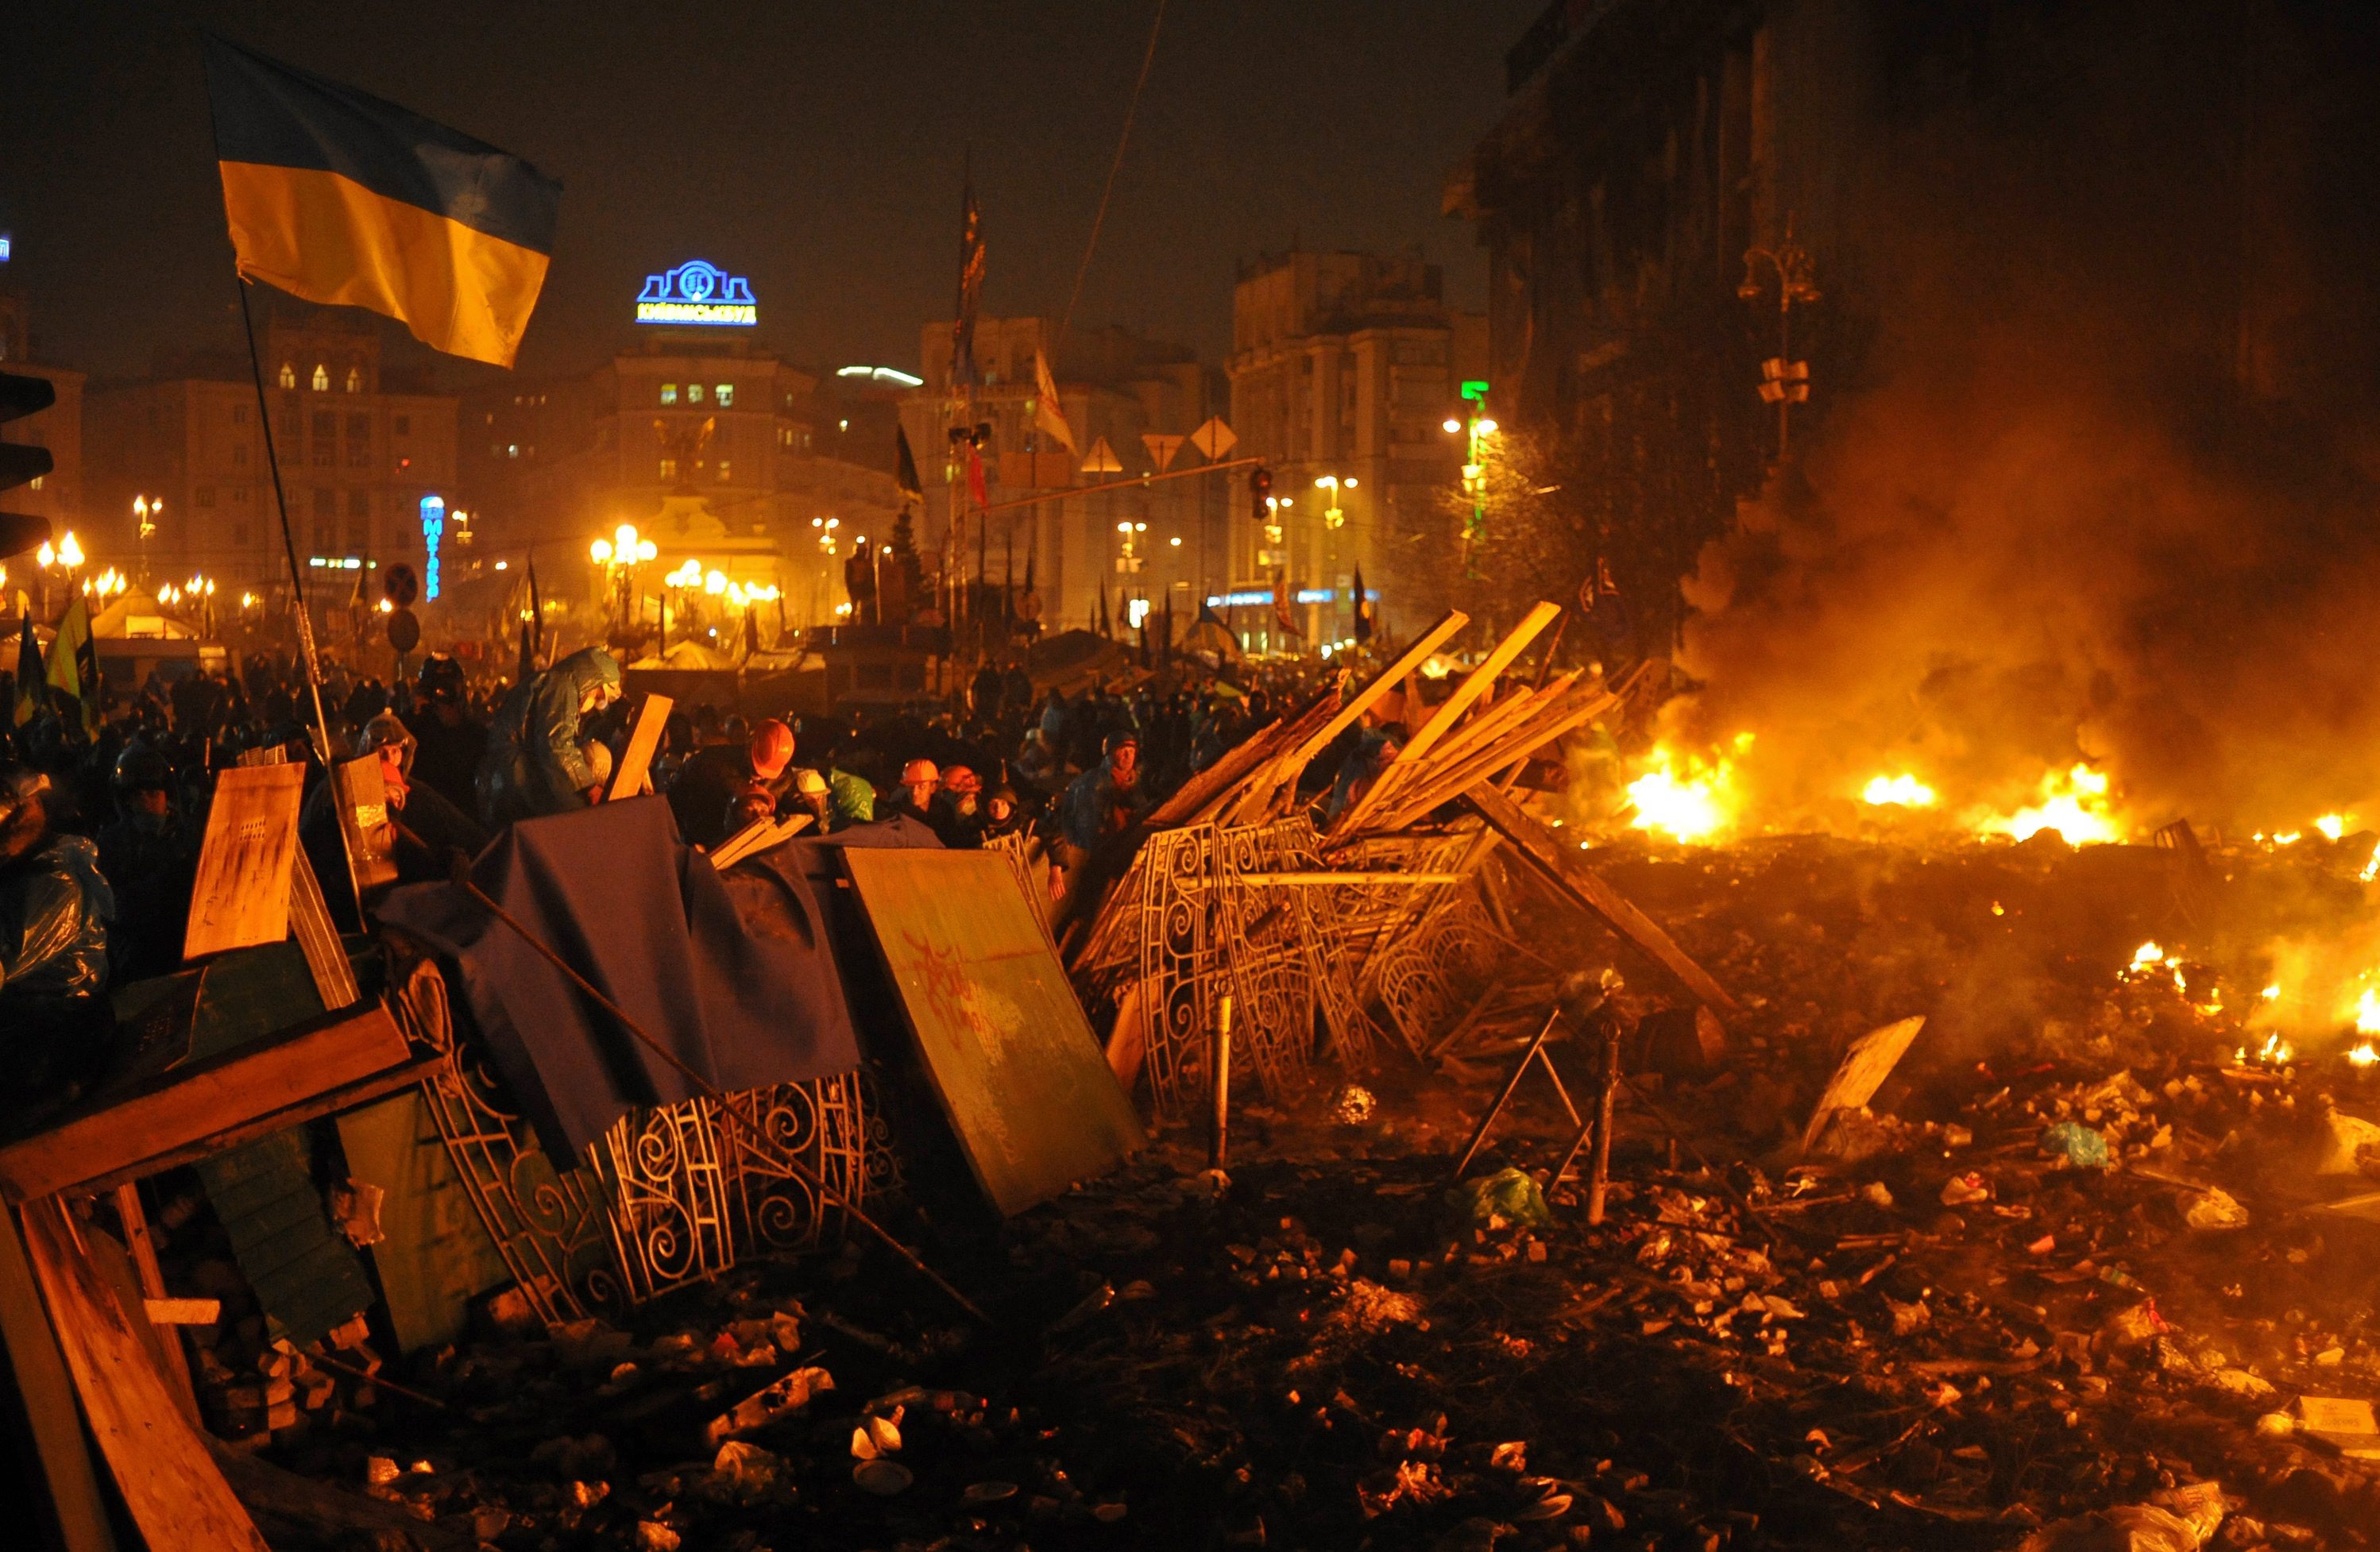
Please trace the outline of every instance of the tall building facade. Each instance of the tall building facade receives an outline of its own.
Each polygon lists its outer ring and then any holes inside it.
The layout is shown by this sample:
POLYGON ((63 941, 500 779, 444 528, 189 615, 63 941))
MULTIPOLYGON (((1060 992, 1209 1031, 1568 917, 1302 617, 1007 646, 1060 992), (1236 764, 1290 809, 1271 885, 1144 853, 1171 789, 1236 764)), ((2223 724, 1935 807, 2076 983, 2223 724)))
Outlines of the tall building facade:
POLYGON ((1359 565, 1390 624, 1415 628, 1446 607, 1453 560, 1451 494, 1458 486, 1465 445, 1442 424, 1463 409, 1462 384, 1486 370, 1487 320, 1445 306, 1440 270, 1417 256, 1300 251, 1263 258, 1241 272, 1233 297, 1233 352, 1227 365, 1238 455, 1263 457, 1273 470, 1274 522, 1233 525, 1234 574, 1248 591, 1285 585, 1310 595, 1330 591, 1333 601, 1309 603, 1301 624, 1309 640, 1342 638, 1352 630, 1352 585, 1359 565))
POLYGON ((1238 507, 1224 476, 1141 485, 1144 477, 1205 463, 1187 437, 1224 410, 1223 382, 1189 350, 1118 328, 1070 330, 1061 343, 1055 318, 978 318, 973 344, 978 382, 962 392, 953 386, 953 325, 938 321, 921 329, 921 385, 905 395, 900 418, 917 457, 925 500, 917 533, 930 564, 947 560, 965 577, 1021 590, 1029 573, 1047 630, 1094 624, 1104 600, 1111 625, 1148 608, 1195 613, 1197 597, 1230 581, 1226 515, 1238 507), (1049 361, 1064 419, 1075 444, 1072 452, 1038 424, 1036 352, 1049 361), (990 514, 980 523, 973 517, 965 446, 953 434, 977 430, 990 514), (950 545, 953 507, 961 515, 955 547, 950 545), (1034 504, 998 509, 1039 496, 1034 504))
MULTIPOLYGON (((315 573, 367 570, 402 560, 419 567, 427 557, 420 515, 425 496, 453 503, 456 491, 455 399, 382 366, 381 326, 358 314, 285 307, 267 321, 260 344, 275 448, 298 561, 315 573)), ((85 433, 92 455, 89 502, 93 560, 165 582, 203 575, 225 585, 267 591, 285 580, 286 566, 253 382, 246 357, 169 358, 146 381, 94 383, 87 397, 85 433), (150 533, 142 537, 135 500, 148 508, 150 533)))
POLYGON ((47 518, 60 536, 84 523, 82 401, 86 376, 79 371, 37 358, 31 329, 30 300, 19 294, 0 290, 0 371, 42 379, 51 383, 56 398, 52 408, 0 426, 0 441, 48 448, 53 459, 53 471, 30 484, 5 492, 8 511, 47 518))

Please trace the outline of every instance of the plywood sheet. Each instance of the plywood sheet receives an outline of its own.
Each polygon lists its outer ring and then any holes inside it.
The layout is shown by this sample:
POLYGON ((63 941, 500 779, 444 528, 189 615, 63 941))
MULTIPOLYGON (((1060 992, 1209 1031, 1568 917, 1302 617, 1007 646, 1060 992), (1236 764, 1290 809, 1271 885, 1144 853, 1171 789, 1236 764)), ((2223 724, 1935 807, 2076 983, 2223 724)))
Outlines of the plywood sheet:
POLYGON ((1006 861, 988 852, 852 848, 844 853, 856 892, 889 967, 929 1075, 980 1187, 1002 1214, 1014 1214, 1114 1167, 1143 1141, 1137 1117, 1106 1061, 1059 961, 1006 861))
POLYGON ((1803 1145, 1805 1149, 1815 1142, 1828 1116, 1835 1110, 1866 1105, 1900 1060, 1926 1021, 1921 1014, 1878 1027, 1852 1042, 1822 1094, 1805 1131, 1803 1145))
POLYGON ((187 958, 284 940, 289 933, 290 869, 298 848, 297 830, 304 773, 302 766, 285 764, 228 769, 218 775, 198 864, 184 952, 187 958))
POLYGON ((408 1352, 452 1342, 465 1335, 470 1300, 512 1279, 512 1274, 489 1234, 453 1164, 427 1103, 417 1088, 346 1113, 336 1122, 350 1176, 385 1190, 379 1219, 385 1238, 370 1248, 400 1349, 408 1352))

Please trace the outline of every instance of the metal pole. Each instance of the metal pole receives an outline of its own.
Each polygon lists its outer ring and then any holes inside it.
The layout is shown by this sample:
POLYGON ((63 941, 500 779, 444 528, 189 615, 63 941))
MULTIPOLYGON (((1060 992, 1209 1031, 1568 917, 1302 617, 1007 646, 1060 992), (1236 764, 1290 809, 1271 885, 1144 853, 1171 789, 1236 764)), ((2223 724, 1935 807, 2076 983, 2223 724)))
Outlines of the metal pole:
POLYGON ((1228 993, 1219 998, 1209 1061, 1212 1106, 1209 1145, 1209 1168, 1220 1170, 1225 1167, 1228 1135, 1228 1105, 1232 998, 1228 993))
POLYGON ((297 557, 277 458, 270 408, 263 385, 246 281, 236 273, 235 278, 251 365, 251 375, 284 544, 285 557, 291 576, 303 670, 315 712, 320 758, 326 769, 332 760, 332 748, 322 696, 316 646, 306 597, 305 577, 297 557))
POLYGON ((1616 1093, 1620 1083, 1620 1032, 1618 1021, 1607 1015, 1597 1020, 1601 1026, 1600 1068, 1594 1146, 1591 1160, 1586 1219, 1590 1226, 1600 1225, 1605 1218, 1616 1093))

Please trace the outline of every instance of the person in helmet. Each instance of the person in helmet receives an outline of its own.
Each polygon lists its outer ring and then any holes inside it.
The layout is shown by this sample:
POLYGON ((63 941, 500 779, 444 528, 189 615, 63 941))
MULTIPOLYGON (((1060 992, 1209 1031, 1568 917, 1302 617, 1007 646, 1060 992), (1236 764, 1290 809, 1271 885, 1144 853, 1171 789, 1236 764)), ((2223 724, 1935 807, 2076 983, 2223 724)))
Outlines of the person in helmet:
POLYGON ((983 839, 990 840, 1025 832, 1029 825, 1030 818, 1014 789, 1003 783, 990 792, 985 800, 983 839))
MULTIPOLYGON (((484 829, 437 793, 410 780, 418 747, 413 734, 395 713, 380 712, 370 719, 357 737, 358 759, 376 759, 384 799, 377 816, 358 811, 358 840, 395 865, 395 882, 419 882, 450 877, 454 855, 474 856, 489 840, 484 829)), ((340 795, 334 782, 322 780, 309 794, 300 817, 299 838, 322 881, 335 922, 345 931, 361 931, 337 806, 340 795)))
POLYGON ((793 784, 783 806, 785 813, 808 813, 814 822, 806 833, 814 835, 843 828, 843 822, 835 810, 832 789, 825 776, 815 769, 802 768, 794 771, 793 784))
POLYGON ((954 764, 942 769, 940 788, 932 801, 929 819, 945 846, 956 849, 976 849, 982 844, 986 820, 981 803, 982 781, 970 767, 954 764))
POLYGON ((50 782, 27 766, 0 759, 0 1109, 18 1114, 71 1096, 101 1073, 112 1050, 114 1020, 109 1002, 109 929, 115 915, 115 894, 98 865, 98 849, 90 839, 54 831, 49 818, 50 782))
POLYGON ((176 780, 165 757, 144 739, 136 739, 117 757, 111 779, 116 815, 99 831, 99 867, 117 897, 117 930, 114 950, 116 967, 128 979, 169 973, 178 966, 198 852, 198 833, 176 802, 176 780))
POLYGON ((941 773, 933 761, 920 758, 911 759, 905 765, 888 817, 906 817, 929 827, 933 824, 932 805, 941 785, 941 773))
MULTIPOLYGON (((671 784, 668 796, 682 836, 688 843, 710 849, 733 832, 727 818, 747 787, 758 782, 770 794, 771 809, 791 781, 786 774, 795 750, 795 734, 783 721, 771 718, 748 730, 742 739, 702 746, 686 760, 671 784)), ((730 726, 743 727, 743 718, 730 718, 730 726)))
POLYGON ((409 778, 414 786, 433 789, 454 808, 467 814, 476 811, 475 776, 488 748, 488 725, 472 712, 463 668, 452 657, 434 652, 426 659, 418 674, 414 705, 404 722, 418 742, 409 778))
POLYGON ((1077 855, 1070 858, 1069 867, 1079 866, 1080 856, 1097 849, 1102 843, 1126 831, 1148 808, 1139 789, 1139 743, 1135 734, 1122 732, 1107 737, 1099 765, 1078 775, 1062 794, 1060 816, 1065 843, 1077 855))
POLYGON ((601 788, 581 750, 582 722, 621 698, 623 679, 618 662, 602 648, 589 646, 512 688, 499 710, 475 782, 481 816, 492 828, 522 818, 568 812, 600 799, 601 788))

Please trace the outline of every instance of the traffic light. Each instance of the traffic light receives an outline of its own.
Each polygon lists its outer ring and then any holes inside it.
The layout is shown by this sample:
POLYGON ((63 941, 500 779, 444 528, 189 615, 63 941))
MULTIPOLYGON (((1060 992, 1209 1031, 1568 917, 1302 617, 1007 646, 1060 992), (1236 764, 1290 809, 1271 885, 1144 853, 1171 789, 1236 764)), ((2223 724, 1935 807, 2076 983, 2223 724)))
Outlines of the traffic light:
POLYGON ((1260 524, 1271 521, 1271 493, 1273 476, 1269 467, 1259 465, 1250 471, 1248 480, 1253 519, 1260 524))
MULTIPOLYGON (((55 401, 55 389, 47 380, 17 374, 0 373, 0 424, 51 407, 55 401)), ((45 447, 0 442, 0 492, 50 474, 54 467, 53 456, 45 447)), ((52 529, 47 518, 0 512, 0 560, 48 542, 52 529)))

